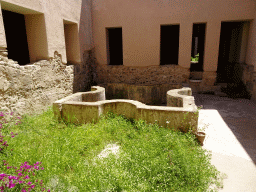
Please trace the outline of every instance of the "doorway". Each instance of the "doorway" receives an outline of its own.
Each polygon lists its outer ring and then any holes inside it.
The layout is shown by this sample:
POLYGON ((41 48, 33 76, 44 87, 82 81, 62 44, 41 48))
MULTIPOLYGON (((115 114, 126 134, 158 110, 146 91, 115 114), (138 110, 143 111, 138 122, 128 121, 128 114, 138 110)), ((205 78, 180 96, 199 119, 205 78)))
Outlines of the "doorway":
POLYGON ((233 97, 243 97, 248 98, 250 97, 242 80, 243 69, 241 64, 245 62, 245 58, 247 43, 249 27, 249 22, 245 21, 235 21, 233 22, 222 22, 221 27, 218 62, 217 73, 216 83, 221 84, 226 84, 225 92, 229 95, 233 97))
POLYGON ((107 42, 107 46, 108 64, 111 65, 123 65, 123 52, 122 35, 122 28, 120 27, 118 28, 107 28, 106 30, 107 42))
POLYGON ((180 25, 161 25, 160 32, 160 65, 166 65, 171 64, 178 65, 179 47, 179 41, 180 25))
POLYGON ((217 83, 233 83, 237 82, 242 79, 241 78, 241 69, 239 69, 240 55, 242 49, 241 48, 243 29, 244 22, 222 22, 221 27, 220 41, 219 48, 218 64, 217 71, 217 83))

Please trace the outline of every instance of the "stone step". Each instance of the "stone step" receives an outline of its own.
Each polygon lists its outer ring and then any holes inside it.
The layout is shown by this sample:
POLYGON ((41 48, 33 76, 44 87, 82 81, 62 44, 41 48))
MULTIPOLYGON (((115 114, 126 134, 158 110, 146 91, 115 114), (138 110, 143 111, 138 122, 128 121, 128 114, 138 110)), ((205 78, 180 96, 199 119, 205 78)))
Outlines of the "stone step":
POLYGON ((222 97, 226 97, 229 96, 225 93, 220 91, 216 91, 215 90, 214 95, 222 97))
POLYGON ((182 86, 185 87, 190 87, 189 84, 190 83, 182 83, 182 86))
POLYGON ((217 86, 220 86, 226 88, 228 84, 229 83, 217 83, 217 86))

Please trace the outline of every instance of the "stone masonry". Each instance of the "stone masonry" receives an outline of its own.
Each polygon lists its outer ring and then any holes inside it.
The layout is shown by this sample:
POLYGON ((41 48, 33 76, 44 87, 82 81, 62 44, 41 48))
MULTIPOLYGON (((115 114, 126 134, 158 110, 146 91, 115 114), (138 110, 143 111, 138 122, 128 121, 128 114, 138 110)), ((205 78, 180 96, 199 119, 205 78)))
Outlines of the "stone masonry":
POLYGON ((120 65, 121 66, 108 65, 100 65, 98 64, 96 69, 97 71, 97 84, 108 83, 123 83, 127 84, 146 85, 172 84, 180 84, 188 81, 190 73, 188 69, 183 68, 178 65, 163 65, 159 66, 137 67, 126 66, 120 65))
MULTIPOLYGON (((91 86, 99 84, 123 84, 143 86, 157 86, 167 84, 167 85, 180 86, 184 83, 189 83, 190 70, 177 65, 166 65, 142 67, 129 66, 99 65, 93 56, 93 50, 84 51, 83 62, 75 65, 66 65, 62 63, 61 55, 56 52, 53 58, 49 60, 43 60, 27 65, 21 66, 16 62, 7 58, 5 50, 0 53, 0 105, 2 110, 10 112, 11 111, 21 114, 30 113, 28 114, 38 113, 45 109, 55 101, 76 92, 80 92, 89 91, 91 86)), ((247 65, 243 65, 242 81, 246 86, 250 93, 255 93, 256 77, 253 68, 247 65)), ((202 77, 202 81, 199 85, 201 91, 205 91, 214 90, 214 85, 216 78, 216 72, 203 72, 202 77)), ((252 94, 252 99, 256 98, 255 94, 252 94)))
POLYGON ((50 105, 55 101, 68 95, 73 93, 74 70, 74 66, 67 66, 62 64, 61 57, 56 51, 54 57, 48 61, 46 60, 42 60, 33 64, 21 66, 16 62, 5 57, 1 55, 0 58, 0 102, 1 110, 8 111, 8 112, 12 111, 18 114, 23 114, 27 113, 31 114, 38 113, 50 105))
POLYGON ((254 72, 254 66, 252 65, 248 65, 244 63, 242 66, 242 80, 244 84, 246 87, 246 88, 249 92, 250 93, 253 100, 256 100, 256 72, 254 72))

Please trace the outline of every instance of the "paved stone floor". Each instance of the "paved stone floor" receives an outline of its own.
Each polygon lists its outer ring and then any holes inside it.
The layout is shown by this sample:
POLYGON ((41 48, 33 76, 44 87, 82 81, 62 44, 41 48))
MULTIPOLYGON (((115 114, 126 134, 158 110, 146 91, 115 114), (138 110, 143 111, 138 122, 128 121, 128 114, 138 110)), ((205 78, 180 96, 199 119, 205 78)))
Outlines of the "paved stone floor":
POLYGON ((205 131, 207 135, 203 147, 212 152, 212 164, 216 166, 219 171, 227 174, 227 178, 224 181, 224 188, 219 191, 226 192, 234 192, 239 191, 256 192, 256 102, 245 99, 234 99, 212 95, 199 94, 195 94, 195 101, 198 106, 202 105, 203 107, 199 114, 199 127, 206 127, 205 131))

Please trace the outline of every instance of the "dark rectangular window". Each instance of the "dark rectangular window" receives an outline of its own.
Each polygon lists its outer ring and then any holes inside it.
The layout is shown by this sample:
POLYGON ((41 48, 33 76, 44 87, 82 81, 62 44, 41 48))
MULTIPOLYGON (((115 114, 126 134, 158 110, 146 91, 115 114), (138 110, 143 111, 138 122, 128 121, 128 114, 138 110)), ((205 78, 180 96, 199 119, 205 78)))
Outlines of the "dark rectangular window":
POLYGON ((8 58, 18 62, 20 65, 24 65, 30 63, 30 60, 28 47, 26 30, 25 21, 24 15, 5 10, 2 10, 4 25, 6 36, 7 45, 8 53, 8 58))
POLYGON ((191 57, 195 58, 197 54, 198 55, 199 53, 199 59, 198 63, 191 63, 190 70, 191 71, 203 71, 204 52, 205 42, 205 37, 206 23, 201 23, 199 24, 193 24, 192 44, 191 51, 191 57))
POLYGON ((179 46, 179 36, 180 26, 178 25, 163 25, 161 26, 160 35, 160 63, 161 65, 172 64, 178 64, 179 46))
POLYGON ((122 28, 108 28, 106 29, 107 37, 107 48, 108 60, 108 64, 113 65, 123 65, 123 53, 122 36, 122 28))

